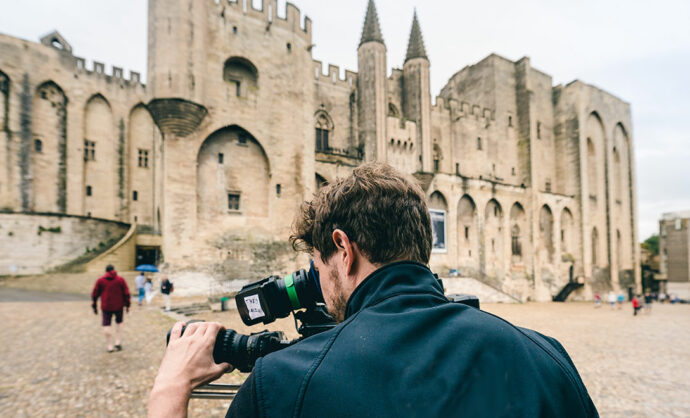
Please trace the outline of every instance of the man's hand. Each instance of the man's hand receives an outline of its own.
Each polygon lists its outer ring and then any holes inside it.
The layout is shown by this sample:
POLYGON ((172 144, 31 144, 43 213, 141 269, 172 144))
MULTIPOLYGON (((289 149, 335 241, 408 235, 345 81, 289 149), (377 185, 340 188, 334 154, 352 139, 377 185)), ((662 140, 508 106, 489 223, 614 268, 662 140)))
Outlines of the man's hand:
POLYGON ((94 312, 94 314, 98 315, 96 314, 98 314, 96 303, 94 303, 91 305, 94 312))
POLYGON ((216 379, 232 368, 228 363, 216 364, 213 359, 213 349, 217 334, 223 327, 217 323, 201 322, 189 324, 181 336, 181 331, 184 323, 178 321, 171 330, 170 340, 149 398, 148 409, 148 417, 169 417, 186 416, 187 406, 192 389, 196 387, 216 379))
POLYGON ((128 306, 125 307, 126 313, 129 313, 130 307, 128 306))

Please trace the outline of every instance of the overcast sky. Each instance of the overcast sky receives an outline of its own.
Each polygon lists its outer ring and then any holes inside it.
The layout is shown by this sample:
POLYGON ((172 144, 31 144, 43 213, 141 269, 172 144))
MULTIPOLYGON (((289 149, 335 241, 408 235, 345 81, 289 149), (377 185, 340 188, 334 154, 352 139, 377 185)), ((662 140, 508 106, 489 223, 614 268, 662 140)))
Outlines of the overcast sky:
MULTIPOLYGON (((494 52, 513 60, 529 55, 533 66, 553 76, 554 84, 566 83, 578 78, 612 93, 632 104, 639 208, 639 228, 641 240, 656 232, 658 219, 663 212, 690 209, 690 0, 569 0, 565 1, 549 0, 376 0, 378 13, 388 51, 388 66, 402 67, 414 8, 417 9, 432 71, 432 96, 436 95, 454 73, 494 52)), ((0 0, 0 32, 34 41, 55 28, 70 42, 76 55, 105 62, 109 70, 111 64, 146 74, 147 0, 0 0)), ((292 0, 313 22, 314 59, 357 71, 357 47, 360 37, 367 0, 292 0)), ((279 0, 279 14, 284 15, 285 0, 279 0)))

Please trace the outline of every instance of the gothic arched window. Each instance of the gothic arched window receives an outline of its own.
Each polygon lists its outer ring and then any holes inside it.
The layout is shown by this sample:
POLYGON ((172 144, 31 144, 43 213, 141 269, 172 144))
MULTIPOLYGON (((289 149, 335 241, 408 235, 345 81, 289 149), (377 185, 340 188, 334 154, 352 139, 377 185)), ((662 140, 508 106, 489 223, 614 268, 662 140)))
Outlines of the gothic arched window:
POLYGON ((329 149, 329 137, 332 137, 332 132, 334 128, 333 124, 330 118, 326 112, 321 111, 317 113, 316 118, 315 126, 316 148, 316 152, 327 152, 329 149))

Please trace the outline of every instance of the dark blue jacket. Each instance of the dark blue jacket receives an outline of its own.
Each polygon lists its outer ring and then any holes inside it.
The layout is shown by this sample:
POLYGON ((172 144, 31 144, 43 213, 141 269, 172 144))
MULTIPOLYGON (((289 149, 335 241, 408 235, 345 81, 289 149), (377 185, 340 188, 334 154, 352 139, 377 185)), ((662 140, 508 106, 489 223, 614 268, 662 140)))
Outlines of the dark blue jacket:
POLYGON ((562 346, 555 340, 533 331, 519 328, 495 316, 464 305, 448 302, 439 283, 427 267, 411 262, 397 262, 378 269, 360 284, 348 301, 345 321, 332 330, 310 337, 299 343, 258 360, 252 373, 240 390, 228 412, 228 416, 293 417, 446 417, 451 416, 490 417, 592 417, 598 414, 573 364, 562 346))

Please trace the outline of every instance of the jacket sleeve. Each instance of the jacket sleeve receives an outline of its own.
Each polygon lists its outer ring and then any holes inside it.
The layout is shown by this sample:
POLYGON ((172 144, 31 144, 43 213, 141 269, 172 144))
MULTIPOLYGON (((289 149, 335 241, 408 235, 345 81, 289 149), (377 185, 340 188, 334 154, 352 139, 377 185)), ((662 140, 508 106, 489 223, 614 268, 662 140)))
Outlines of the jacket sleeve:
POLYGON ((256 392, 256 389, 254 373, 251 373, 239 389, 228 410, 225 418, 248 417, 259 417, 260 415, 256 392))
POLYGON ((126 307, 130 307, 130 294, 128 286, 125 279, 123 278, 122 277, 123 291, 123 298, 124 306, 126 307))
POLYGON ((94 304, 98 301, 97 300, 101 293, 101 283, 100 279, 98 279, 95 284, 94 288, 91 295, 92 300, 94 304))

